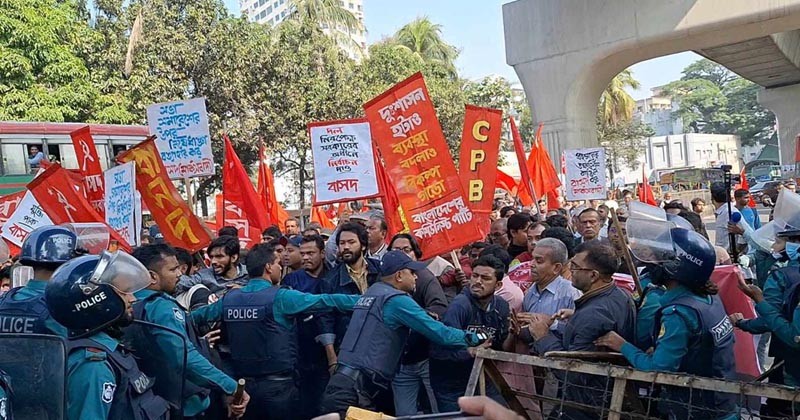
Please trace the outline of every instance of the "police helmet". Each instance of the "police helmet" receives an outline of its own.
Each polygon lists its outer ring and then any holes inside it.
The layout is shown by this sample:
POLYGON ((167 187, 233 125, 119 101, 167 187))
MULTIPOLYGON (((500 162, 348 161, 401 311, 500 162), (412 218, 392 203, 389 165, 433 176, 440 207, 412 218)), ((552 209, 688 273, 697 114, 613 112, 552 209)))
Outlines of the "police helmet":
POLYGON ((672 278, 687 287, 692 288, 702 287, 708 282, 716 264, 716 253, 712 244, 700 234, 694 231, 681 228, 674 228, 670 230, 675 251, 674 259, 664 263, 664 269, 672 278))
POLYGON ((77 235, 65 227, 49 225, 37 228, 30 232, 23 242, 21 247, 20 260, 21 264, 30 266, 35 265, 50 265, 57 266, 66 262, 75 256, 75 252, 77 241, 77 235))
POLYGON ((85 337, 100 331, 118 322, 126 319, 126 303, 120 294, 130 294, 145 288, 150 284, 150 275, 146 268, 134 258, 122 251, 110 252, 104 251, 98 256, 91 255, 81 256, 66 262, 55 271, 45 290, 45 301, 52 317, 68 329, 71 338, 85 337))
POLYGON ((667 213, 666 216, 666 220, 674 223, 677 226, 675 227, 690 230, 694 230, 694 228, 688 220, 681 216, 667 213))

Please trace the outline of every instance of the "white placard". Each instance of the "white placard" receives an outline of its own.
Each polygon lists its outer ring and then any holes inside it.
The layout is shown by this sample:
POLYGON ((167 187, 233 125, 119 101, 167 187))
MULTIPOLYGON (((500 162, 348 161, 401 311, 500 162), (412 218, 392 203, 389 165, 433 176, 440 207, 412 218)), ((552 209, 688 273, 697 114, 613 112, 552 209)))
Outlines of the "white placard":
POLYGON ((205 103, 205 98, 196 98, 188 100, 154 104, 147 107, 147 117, 150 134, 157 135, 155 143, 169 175, 170 179, 179 179, 200 176, 212 175, 215 173, 207 115, 205 103))
POLYGON ((27 235, 33 230, 41 226, 52 225, 52 221, 43 210, 31 192, 27 191, 14 212, 9 218, 2 228, 2 237, 15 245, 20 246, 27 235))
POLYGON ((135 212, 136 207, 135 202, 137 196, 135 188, 135 171, 134 162, 129 162, 109 169, 104 172, 105 188, 105 219, 107 224, 124 238, 130 245, 137 244, 137 220, 135 212))
POLYGON ((566 200, 571 201, 597 199, 607 199, 606 177, 605 173, 606 169, 605 153, 603 148, 588 148, 586 149, 574 149, 565 151, 566 180, 566 200))
POLYGON ((315 176, 315 205, 376 197, 379 193, 374 156, 369 123, 365 121, 351 122, 342 121, 338 122, 310 124, 310 130, 315 176))

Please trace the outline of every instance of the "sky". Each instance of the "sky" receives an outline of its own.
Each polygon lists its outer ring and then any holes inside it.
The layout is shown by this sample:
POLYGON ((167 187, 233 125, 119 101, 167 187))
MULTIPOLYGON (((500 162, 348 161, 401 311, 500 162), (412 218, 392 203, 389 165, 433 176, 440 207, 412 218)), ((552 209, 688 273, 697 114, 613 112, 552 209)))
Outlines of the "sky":
MULTIPOLYGON (((502 76, 518 84, 518 79, 512 67, 506 64, 503 29, 502 11, 501 6, 508 0, 405 0, 401 1, 379 0, 364 0, 364 16, 368 43, 373 43, 391 35, 404 25, 418 17, 426 16, 433 22, 441 25, 443 38, 449 43, 459 48, 460 54, 456 64, 462 77, 475 80, 491 75, 502 76)), ((650 89, 680 78, 682 70, 689 64, 701 58, 692 52, 687 52, 658 58, 637 64, 632 67, 634 76, 641 84, 641 88, 630 92, 636 100, 650 96, 650 89)), ((223 0, 234 15, 239 13, 238 0, 223 0)))

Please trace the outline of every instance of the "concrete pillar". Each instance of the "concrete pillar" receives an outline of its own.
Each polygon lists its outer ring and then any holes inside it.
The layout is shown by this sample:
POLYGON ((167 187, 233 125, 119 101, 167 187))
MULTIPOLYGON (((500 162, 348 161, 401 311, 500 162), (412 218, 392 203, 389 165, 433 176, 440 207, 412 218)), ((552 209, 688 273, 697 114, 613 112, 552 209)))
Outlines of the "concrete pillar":
POLYGON ((786 165, 795 164, 795 139, 800 133, 800 84, 788 86, 768 89, 761 89, 758 93, 758 102, 763 106, 773 112, 776 116, 778 124, 778 135, 781 158, 781 164, 786 165))

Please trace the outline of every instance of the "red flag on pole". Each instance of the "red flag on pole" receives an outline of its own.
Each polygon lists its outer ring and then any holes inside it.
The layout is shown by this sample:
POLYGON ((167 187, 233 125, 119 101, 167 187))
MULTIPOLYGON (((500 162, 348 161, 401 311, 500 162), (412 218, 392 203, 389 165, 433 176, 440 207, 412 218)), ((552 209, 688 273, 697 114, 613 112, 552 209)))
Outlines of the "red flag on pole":
MULTIPOLYGON (((393 236, 397 233, 402 232, 405 228, 400 212, 400 202, 393 184, 390 182, 376 145, 374 148, 376 156, 375 160, 376 164, 376 171, 378 182, 379 190, 381 194, 381 201, 384 213, 384 218, 387 224, 388 236, 393 236)), ((340 206, 339 217, 341 217, 342 208, 340 206)))
POLYGON ((517 183, 512 176, 502 171, 501 169, 497 168, 496 171, 496 176, 495 187, 503 189, 507 191, 508 193, 513 194, 515 189, 517 188, 517 183))
POLYGON ((535 139, 536 143, 536 155, 537 160, 534 163, 529 160, 528 165, 529 172, 532 176, 535 191, 539 192, 543 195, 559 188, 561 184, 558 174, 554 167, 553 162, 542 140, 541 135, 543 124, 540 123, 535 139))
MULTIPOLYGON (((226 208, 230 204, 235 206, 242 212, 239 221, 233 226, 244 230, 244 235, 250 238, 252 243, 260 243, 261 232, 269 226, 266 212, 264 205, 257 194, 247 173, 234 149, 228 135, 223 135, 225 146, 225 165, 223 169, 223 201, 226 208)), ((227 215, 223 213, 227 220, 227 215)))
MULTIPOLYGON (((518 195, 524 205, 528 205, 533 204, 537 195, 532 182, 530 174, 527 167, 527 163, 524 154, 524 148, 520 134, 513 117, 509 117, 514 145, 520 171, 521 178, 518 195)), ((535 151, 535 144, 531 151, 531 155, 533 155, 535 151)))
POLYGON ((100 215, 104 215, 105 211, 104 195, 105 197, 103 172, 95 144, 88 125, 70 133, 73 144, 79 171, 83 176, 86 189, 86 194, 89 201, 93 207, 100 215))
POLYGON ((319 223, 322 228, 327 229, 335 229, 336 226, 330 219, 322 208, 318 206, 313 206, 311 212, 311 216, 310 218, 311 222, 315 222, 319 223))
MULTIPOLYGON (((746 177, 745 169, 743 167, 740 173, 740 188, 745 189, 749 191, 749 184, 746 177)), ((755 208, 756 204, 751 194, 748 204, 748 207, 755 208)))
POLYGON ((642 167, 642 185, 639 191, 638 197, 641 202, 651 205, 656 206, 657 204, 651 187, 645 173, 644 164, 642 167))
POLYGON ((257 191, 260 198, 264 204, 268 218, 268 225, 277 225, 282 228, 285 222, 289 217, 289 215, 276 199, 275 187, 273 175, 267 161, 265 146, 262 143, 259 153, 259 163, 258 184, 257 191))

